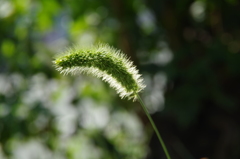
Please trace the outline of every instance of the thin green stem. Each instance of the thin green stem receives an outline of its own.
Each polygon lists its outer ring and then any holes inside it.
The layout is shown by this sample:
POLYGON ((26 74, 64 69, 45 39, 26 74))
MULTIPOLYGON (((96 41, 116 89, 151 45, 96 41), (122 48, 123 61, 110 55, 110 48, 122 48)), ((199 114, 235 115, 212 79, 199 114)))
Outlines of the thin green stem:
POLYGON ((161 144, 167 158, 167 159, 171 159, 171 158, 165 145, 163 140, 162 139, 160 134, 156 126, 149 113, 144 103, 138 93, 136 94, 139 101, 142 107, 150 122, 155 132, 156 133, 159 140, 161 144))

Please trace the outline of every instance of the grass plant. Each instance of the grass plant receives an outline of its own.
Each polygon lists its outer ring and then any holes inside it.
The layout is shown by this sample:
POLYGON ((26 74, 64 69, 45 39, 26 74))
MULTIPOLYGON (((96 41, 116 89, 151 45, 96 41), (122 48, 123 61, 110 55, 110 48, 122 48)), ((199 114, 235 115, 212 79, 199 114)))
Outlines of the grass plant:
POLYGON ((111 87, 115 89, 121 98, 126 98, 134 101, 138 99, 154 130, 161 144, 167 158, 167 159, 171 159, 167 149, 156 126, 139 94, 145 87, 143 80, 139 72, 133 64, 133 62, 129 60, 125 54, 118 50, 105 44, 101 44, 85 48, 73 48, 58 56, 53 62, 57 70, 64 74, 70 74, 75 75, 80 73, 89 74, 97 77, 108 83, 111 87))

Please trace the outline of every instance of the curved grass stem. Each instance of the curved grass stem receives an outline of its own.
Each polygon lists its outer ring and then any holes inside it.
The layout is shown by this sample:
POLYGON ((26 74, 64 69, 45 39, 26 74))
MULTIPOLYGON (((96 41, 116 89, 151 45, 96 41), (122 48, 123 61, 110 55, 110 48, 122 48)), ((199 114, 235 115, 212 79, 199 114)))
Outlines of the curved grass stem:
POLYGON ((171 158, 165 145, 163 140, 162 139, 160 134, 156 126, 149 113, 144 103, 138 93, 136 94, 139 101, 142 107, 150 122, 159 140, 162 147, 167 158, 167 159, 171 159, 171 158))

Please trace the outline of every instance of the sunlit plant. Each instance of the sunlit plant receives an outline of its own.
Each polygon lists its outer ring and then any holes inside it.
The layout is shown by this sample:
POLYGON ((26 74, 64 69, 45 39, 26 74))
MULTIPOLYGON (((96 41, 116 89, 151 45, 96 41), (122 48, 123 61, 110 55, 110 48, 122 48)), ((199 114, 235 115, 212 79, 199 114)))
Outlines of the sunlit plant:
POLYGON ((102 79, 102 80, 107 82, 111 87, 115 89, 121 98, 127 98, 134 101, 138 99, 151 124, 152 124, 153 128, 156 133, 166 155, 168 159, 170 159, 167 149, 161 137, 159 132, 148 111, 140 96, 139 97, 139 92, 143 90, 145 86, 143 83, 143 79, 136 68, 133 64, 133 62, 129 60, 125 54, 118 50, 105 44, 98 44, 100 45, 83 48, 74 48, 70 49, 61 55, 58 56, 53 62, 57 70, 64 74, 70 74, 75 75, 80 73, 89 74, 97 77, 102 79))

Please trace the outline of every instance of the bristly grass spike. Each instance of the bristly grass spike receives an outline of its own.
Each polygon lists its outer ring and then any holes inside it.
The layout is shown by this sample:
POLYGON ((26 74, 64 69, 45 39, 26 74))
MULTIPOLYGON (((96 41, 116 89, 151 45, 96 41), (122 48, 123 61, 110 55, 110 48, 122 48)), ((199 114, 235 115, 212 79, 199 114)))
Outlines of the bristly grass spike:
POLYGON ((126 97, 134 100, 138 97, 135 95, 145 88, 144 87, 143 80, 138 72, 138 71, 131 61, 122 52, 111 47, 105 44, 99 44, 99 45, 86 48, 81 48, 79 49, 75 48, 69 49, 66 53, 59 56, 55 59, 54 63, 58 71, 63 74, 70 74, 74 75, 80 73, 90 74, 97 77, 102 79, 104 81, 109 82, 110 86, 114 88, 120 96, 122 98, 126 97))

